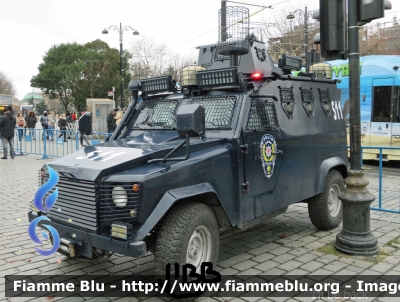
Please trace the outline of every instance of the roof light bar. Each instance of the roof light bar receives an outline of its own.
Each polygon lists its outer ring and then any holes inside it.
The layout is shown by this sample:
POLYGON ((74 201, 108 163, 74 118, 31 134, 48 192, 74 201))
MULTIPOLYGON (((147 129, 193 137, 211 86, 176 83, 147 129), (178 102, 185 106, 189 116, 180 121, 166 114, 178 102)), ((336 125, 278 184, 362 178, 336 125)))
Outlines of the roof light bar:
POLYGON ((200 87, 206 87, 225 86, 238 85, 238 71, 237 67, 229 67, 231 68, 215 69, 216 70, 198 71, 197 74, 197 85, 200 87))
POLYGON ((281 59, 279 59, 279 67, 283 69, 297 70, 301 70, 302 66, 302 59, 298 57, 294 56, 286 55, 288 54, 283 54, 281 59))
POLYGON ((172 79, 171 75, 167 75, 169 76, 164 76, 155 78, 145 79, 141 80, 141 84, 142 92, 146 94, 151 93, 156 93, 161 92, 172 91, 172 79))

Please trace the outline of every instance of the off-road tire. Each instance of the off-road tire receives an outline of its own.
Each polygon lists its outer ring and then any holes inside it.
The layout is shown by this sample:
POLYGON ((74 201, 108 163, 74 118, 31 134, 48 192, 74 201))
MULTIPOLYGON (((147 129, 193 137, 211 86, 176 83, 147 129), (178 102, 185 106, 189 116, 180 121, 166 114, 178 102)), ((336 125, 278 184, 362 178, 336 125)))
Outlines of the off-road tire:
POLYGON ((187 262, 188 246, 190 241, 193 236, 196 229, 201 228, 203 232, 207 229, 211 239, 209 242, 211 243, 209 251, 210 251, 209 262, 213 263, 215 267, 219 251, 219 230, 217 221, 211 209, 206 205, 193 202, 188 202, 174 207, 165 219, 159 231, 155 247, 154 260, 155 274, 159 276, 165 276, 166 272, 166 265, 171 263, 171 275, 174 270, 174 263, 178 263, 181 269, 187 262))
POLYGON ((325 181, 324 189, 322 193, 313 197, 309 199, 308 204, 308 208, 309 216, 313 225, 318 228, 322 230, 330 230, 336 227, 341 223, 343 216, 342 208, 343 208, 341 201, 337 199, 337 194, 341 192, 345 189, 342 175, 336 170, 331 170, 328 174, 325 181))

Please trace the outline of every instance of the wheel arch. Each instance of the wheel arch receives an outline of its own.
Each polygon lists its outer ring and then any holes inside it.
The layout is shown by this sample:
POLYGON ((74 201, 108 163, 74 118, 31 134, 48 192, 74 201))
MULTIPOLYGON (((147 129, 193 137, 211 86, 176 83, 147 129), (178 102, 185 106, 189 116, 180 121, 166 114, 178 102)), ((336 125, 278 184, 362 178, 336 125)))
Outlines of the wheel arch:
POLYGON ((348 176, 347 171, 347 166, 344 160, 340 157, 331 157, 333 158, 326 159, 321 163, 320 167, 319 180, 318 178, 317 190, 316 194, 318 194, 322 192, 324 188, 326 178, 329 172, 329 171, 334 170, 338 171, 342 176, 344 180, 348 176))
POLYGON ((232 221, 229 217, 219 198, 217 193, 211 184, 207 183, 203 183, 195 185, 172 190, 166 192, 161 199, 146 221, 134 236, 133 241, 142 240, 161 222, 162 218, 170 212, 174 206, 190 201, 201 203, 209 206, 214 214, 220 228, 228 226, 232 226, 232 221))

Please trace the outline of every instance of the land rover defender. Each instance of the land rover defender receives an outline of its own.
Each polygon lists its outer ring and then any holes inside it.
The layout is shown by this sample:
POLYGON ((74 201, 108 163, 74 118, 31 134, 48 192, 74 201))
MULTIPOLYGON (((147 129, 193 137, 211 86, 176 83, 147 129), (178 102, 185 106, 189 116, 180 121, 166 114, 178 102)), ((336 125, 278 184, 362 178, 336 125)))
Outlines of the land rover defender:
MULTIPOLYGON (((45 165, 42 169, 40 177, 42 185, 48 181, 50 167, 58 176, 58 197, 53 207, 47 212, 34 207, 29 213, 30 221, 45 214, 50 220, 45 222, 57 231, 61 240, 59 251, 72 257, 94 258, 112 252, 134 257, 141 257, 149 251, 154 252, 155 274, 164 274, 167 263, 193 264, 198 269, 203 261, 216 263, 219 251, 219 236, 227 232, 240 232, 285 212, 290 205, 301 202, 307 202, 312 224, 321 229, 328 230, 338 226, 342 219, 342 205, 337 195, 344 189, 343 179, 347 177, 347 155, 346 132, 340 101, 340 92, 333 80, 302 73, 293 77, 291 71, 301 66, 301 59, 284 54, 277 67, 273 64, 266 47, 257 37, 242 29, 229 34, 229 30, 235 26, 246 26, 244 22, 233 22, 217 43, 198 47, 199 53, 197 65, 184 68, 179 84, 169 76, 131 81, 132 101, 110 141, 94 146, 87 146, 76 152, 45 165), (142 101, 137 103, 140 90, 142 101)), ((91 130, 81 130, 82 137, 91 130)))

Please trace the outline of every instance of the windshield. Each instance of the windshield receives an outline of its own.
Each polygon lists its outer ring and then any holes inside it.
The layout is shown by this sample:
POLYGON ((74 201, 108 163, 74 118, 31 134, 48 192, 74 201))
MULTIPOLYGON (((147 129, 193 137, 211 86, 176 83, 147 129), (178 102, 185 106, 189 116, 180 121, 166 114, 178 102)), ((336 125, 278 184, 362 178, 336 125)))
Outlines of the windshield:
POLYGON ((143 101, 139 104, 137 116, 131 126, 131 129, 176 129, 176 114, 179 107, 183 104, 201 104, 205 109, 205 115, 206 129, 231 129, 237 101, 237 95, 221 95, 219 96, 204 96, 187 99, 155 99, 143 101))

